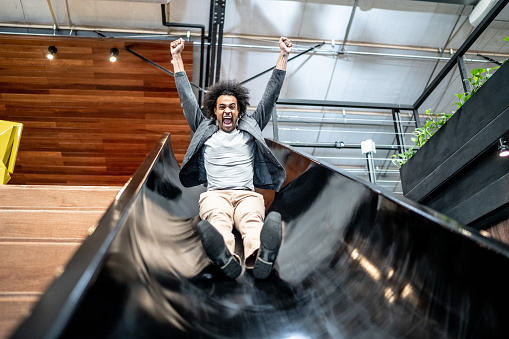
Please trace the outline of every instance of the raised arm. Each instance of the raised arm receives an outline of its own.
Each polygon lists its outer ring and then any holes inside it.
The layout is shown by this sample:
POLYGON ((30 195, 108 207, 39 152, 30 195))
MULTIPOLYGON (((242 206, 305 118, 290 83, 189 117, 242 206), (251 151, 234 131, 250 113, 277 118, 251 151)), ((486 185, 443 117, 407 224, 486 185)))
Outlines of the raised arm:
POLYGON ((188 124, 193 132, 197 129, 200 123, 204 118, 185 72, 183 60, 181 54, 184 48, 184 39, 177 39, 179 40, 172 41, 170 45, 171 49, 171 53, 173 61, 175 81, 177 89, 185 117, 188 124))
POLYGON ((276 66, 276 69, 285 70, 286 70, 288 59, 288 57, 292 49, 292 44, 290 40, 285 37, 281 37, 279 41, 280 53, 276 66))
POLYGON ((171 54, 173 61, 174 72, 176 73, 181 71, 185 71, 181 53, 183 51, 185 42, 182 38, 179 39, 171 42, 170 47, 171 45, 171 54))
POLYGON ((279 96, 283 83, 285 77, 287 64, 289 55, 292 49, 292 44, 290 40, 282 36, 279 41, 280 53, 276 66, 266 87, 263 95, 253 115, 253 117, 257 122, 261 129, 265 128, 271 116, 273 108, 279 96))

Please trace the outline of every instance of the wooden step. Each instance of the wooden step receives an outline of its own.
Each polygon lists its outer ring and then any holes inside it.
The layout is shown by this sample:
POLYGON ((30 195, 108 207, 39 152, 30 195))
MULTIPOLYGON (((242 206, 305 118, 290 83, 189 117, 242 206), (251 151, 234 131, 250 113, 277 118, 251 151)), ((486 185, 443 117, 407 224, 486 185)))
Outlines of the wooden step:
POLYGON ((81 242, 67 242, 63 243, 53 242, 0 242, 0 272, 0 293, 11 292, 43 292, 49 285, 53 279, 61 274, 65 266, 75 252, 80 247, 81 242))
POLYGON ((114 200, 121 187, 48 186, 2 185, 0 191, 0 339, 7 338, 30 313, 33 307, 53 280, 62 273, 66 265, 86 237, 92 233, 101 217, 114 200))
POLYGON ((83 209, 100 207, 103 208, 109 206, 117 195, 121 188, 117 186, 110 187, 90 186, 60 186, 38 185, 0 185, 0 207, 9 208, 50 208, 54 207, 65 208, 74 208, 83 209))
POLYGON ((0 248, 0 294, 0 338, 7 338, 29 314, 43 293, 52 282, 56 278, 63 272, 66 265, 81 244, 81 241, 64 243, 50 242, 10 242, 0 241, 0 248))
POLYGON ((19 295, 15 293, 0 293, 0 338, 8 338, 17 327, 18 327, 22 320, 29 316, 35 304, 39 299, 43 293, 36 293, 31 295, 27 294, 19 295))
POLYGON ((48 241, 52 239, 77 239, 81 240, 93 232, 98 222, 107 208, 97 209, 84 211, 62 210, 34 210, 12 209, 0 209, 0 219, 2 222, 0 225, 0 240, 22 240, 32 241, 39 240, 48 241))

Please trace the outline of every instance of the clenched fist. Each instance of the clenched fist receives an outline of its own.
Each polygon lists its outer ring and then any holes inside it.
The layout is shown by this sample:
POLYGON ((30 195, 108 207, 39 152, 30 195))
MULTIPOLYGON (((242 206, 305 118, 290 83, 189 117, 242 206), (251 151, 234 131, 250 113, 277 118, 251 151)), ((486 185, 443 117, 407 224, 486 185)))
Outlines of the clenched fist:
POLYGON ((183 51, 185 43, 183 39, 181 38, 171 42, 170 47, 171 45, 171 55, 174 56, 181 53, 183 51))
POLYGON ((293 46, 290 40, 285 37, 281 37, 279 41, 279 46, 281 50, 282 51, 287 53, 288 55, 291 51, 293 46))

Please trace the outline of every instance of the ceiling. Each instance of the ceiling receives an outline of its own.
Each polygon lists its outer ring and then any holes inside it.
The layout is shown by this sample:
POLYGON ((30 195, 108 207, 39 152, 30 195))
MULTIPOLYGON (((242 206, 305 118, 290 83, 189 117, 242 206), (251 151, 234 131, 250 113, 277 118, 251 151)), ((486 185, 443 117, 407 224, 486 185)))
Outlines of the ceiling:
MULTIPOLYGON (((472 0, 442 1, 366 0, 226 0, 224 20, 224 36, 221 63, 221 78, 244 81, 275 65, 278 55, 277 39, 281 36, 289 37, 294 43, 292 57, 324 41, 322 46, 289 62, 287 76, 280 98, 364 102, 412 105, 457 49, 474 30, 468 19, 477 2, 472 0)), ((168 3, 168 21, 172 23, 202 24, 208 36, 210 0, 109 0, 0 0, 0 32, 17 33, 120 37, 136 37, 152 39, 174 39, 178 36, 195 42, 194 72, 199 72, 200 43, 199 30, 174 27, 169 28, 162 25, 161 3, 168 3)), ((326 107, 278 106, 278 114, 282 120, 279 124, 279 139, 286 142, 335 144, 336 140, 358 146, 363 140, 372 139, 378 145, 392 145, 395 141, 391 112, 387 110, 373 110, 326 107)), ((509 36, 509 6, 507 6, 476 41, 465 58, 467 71, 478 67, 495 67, 478 54, 500 61, 509 57, 509 44, 502 39, 509 36)), ((306 147, 301 150, 367 179, 366 160, 360 149, 345 149, 306 147)), ((454 68, 420 108, 421 115, 429 107, 435 112, 450 112, 454 110, 455 93, 463 92, 459 72, 454 68)), ((398 172, 388 159, 392 153, 380 150, 375 155, 375 164, 378 169, 378 184, 394 192, 401 192, 398 172)), ((251 104, 256 106, 270 73, 266 73, 245 84, 251 90, 251 104)), ((405 122, 406 138, 408 145, 414 126, 410 115, 402 111, 405 122)), ((274 136, 270 125, 264 132, 267 137, 274 136)))

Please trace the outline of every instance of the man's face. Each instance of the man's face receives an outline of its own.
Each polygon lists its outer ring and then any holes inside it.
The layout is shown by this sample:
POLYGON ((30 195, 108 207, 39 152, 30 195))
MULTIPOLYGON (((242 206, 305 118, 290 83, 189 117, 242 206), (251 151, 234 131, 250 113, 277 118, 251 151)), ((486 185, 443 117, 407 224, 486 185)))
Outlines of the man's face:
POLYGON ((236 127, 239 113, 238 109, 237 100, 234 96, 228 95, 220 95, 216 102, 216 106, 214 110, 218 122, 219 128, 225 132, 229 132, 233 131, 236 127))

